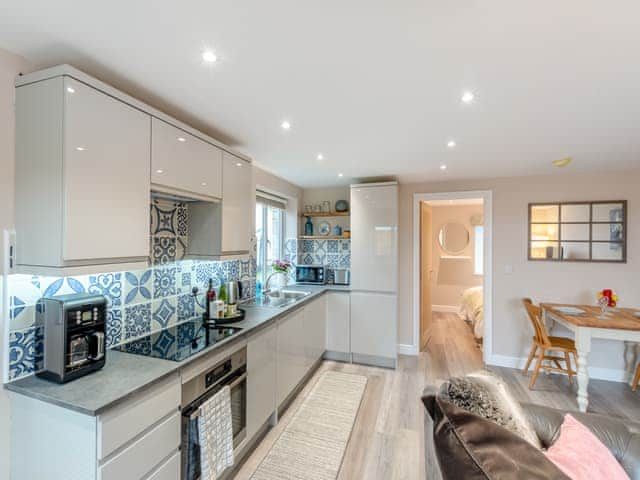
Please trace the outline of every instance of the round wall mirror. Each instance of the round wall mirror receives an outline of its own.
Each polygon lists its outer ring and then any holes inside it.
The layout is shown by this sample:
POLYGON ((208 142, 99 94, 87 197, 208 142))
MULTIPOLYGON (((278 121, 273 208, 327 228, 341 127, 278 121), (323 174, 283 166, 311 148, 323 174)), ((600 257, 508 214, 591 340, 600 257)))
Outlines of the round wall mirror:
POLYGON ((459 223, 446 223, 441 228, 438 235, 438 240, 441 247, 447 254, 459 254, 466 248, 470 240, 470 236, 468 231, 464 225, 459 223))

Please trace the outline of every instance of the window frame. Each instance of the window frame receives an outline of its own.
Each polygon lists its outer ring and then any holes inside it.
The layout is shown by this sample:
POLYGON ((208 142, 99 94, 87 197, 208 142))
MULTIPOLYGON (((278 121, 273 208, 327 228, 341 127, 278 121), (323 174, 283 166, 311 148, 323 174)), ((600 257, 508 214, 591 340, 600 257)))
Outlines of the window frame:
POLYGON ((256 211, 261 205, 262 211, 262 215, 261 219, 264 232, 260 238, 257 234, 257 227, 258 213, 255 219, 256 223, 254 227, 256 232, 256 239, 257 243, 256 248, 256 281, 261 282, 263 286, 270 272, 267 264, 268 250, 268 244, 274 240, 267 237, 269 232, 267 227, 268 223, 269 213, 272 209, 280 211, 280 221, 278 249, 283 256, 285 250, 286 218, 286 209, 281 207, 277 207, 268 203, 263 202, 258 196, 256 199, 256 211), (265 262, 261 270, 260 259, 265 262))

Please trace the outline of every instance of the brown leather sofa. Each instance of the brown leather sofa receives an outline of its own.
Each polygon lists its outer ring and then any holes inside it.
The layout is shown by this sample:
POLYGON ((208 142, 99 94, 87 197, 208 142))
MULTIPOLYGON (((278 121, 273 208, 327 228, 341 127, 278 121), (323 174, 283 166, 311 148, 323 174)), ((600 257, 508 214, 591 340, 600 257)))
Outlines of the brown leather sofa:
MULTIPOLYGON (((640 424, 624 420, 594 414, 570 412, 575 418, 589 428, 612 453, 622 466, 632 480, 640 480, 640 424)), ((543 406, 528 404, 522 404, 523 408, 544 448, 551 446, 557 438, 566 412, 543 406)), ((433 412, 428 409, 425 418, 425 436, 426 478, 430 480, 459 480, 459 475, 455 478, 443 476, 438 461, 438 456, 434 443, 433 435, 434 429, 433 412)), ((437 390, 431 386, 424 390, 424 396, 428 397, 437 394, 437 390)))

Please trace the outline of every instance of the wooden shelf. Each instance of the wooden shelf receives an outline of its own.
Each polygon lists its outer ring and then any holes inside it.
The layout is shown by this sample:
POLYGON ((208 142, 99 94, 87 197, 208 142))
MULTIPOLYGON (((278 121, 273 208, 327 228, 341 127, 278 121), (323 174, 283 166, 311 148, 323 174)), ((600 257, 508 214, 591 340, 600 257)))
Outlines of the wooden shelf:
POLYGON ((302 235, 299 238, 303 240, 311 240, 332 239, 349 239, 351 238, 346 236, 340 235, 342 236, 328 235, 314 235, 310 236, 302 235))
POLYGON ((346 212, 306 212, 302 213, 302 217, 332 217, 349 216, 350 212, 348 211, 346 212))

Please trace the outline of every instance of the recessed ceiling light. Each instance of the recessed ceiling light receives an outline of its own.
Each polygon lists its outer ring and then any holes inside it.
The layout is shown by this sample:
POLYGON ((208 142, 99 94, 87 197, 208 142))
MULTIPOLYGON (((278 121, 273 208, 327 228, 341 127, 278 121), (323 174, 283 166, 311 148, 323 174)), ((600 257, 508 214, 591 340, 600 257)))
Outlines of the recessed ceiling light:
POLYGON ((236 165, 238 167, 242 167, 242 163, 241 162, 237 162, 236 165))
POLYGON ((76 147, 76 150, 79 151, 84 151, 85 149, 84 147, 80 146, 76 147))
POLYGON ((202 186, 206 186, 208 184, 206 182, 202 182, 201 184, 202 186))
POLYGON ((343 173, 339 173, 338 176, 339 177, 343 177, 343 173))
POLYGON ((318 153, 316 158, 320 161, 324 160, 324 155, 322 153, 318 153))
POLYGON ((462 102, 469 104, 470 103, 474 100, 474 96, 473 92, 469 91, 465 91, 462 96, 461 98, 462 102))
POLYGON ((456 142, 452 140, 451 140, 447 142, 447 147, 450 148, 454 148, 456 146, 456 142))
POLYGON ((75 89, 72 87, 68 87, 66 88, 67 92, 71 93, 75 93, 75 89))
POLYGON ((211 50, 207 50, 203 52, 202 56, 203 60, 209 63, 213 63, 217 61, 217 57, 215 53, 211 50))
POLYGON ((568 166, 572 161, 572 157, 564 157, 566 158, 559 159, 552 162, 553 165, 560 168, 568 166))
POLYGON ((444 171, 445 170, 447 169, 447 165, 443 164, 441 166, 440 164, 440 169, 444 171))
POLYGON ((285 130, 289 130, 291 129, 291 125, 290 122, 285 120, 285 121, 282 122, 281 127, 285 130))
POLYGON ((186 139, 183 137, 179 137, 176 139, 180 142, 186 142, 186 139))
POLYGON ((160 169, 159 169, 155 171, 157 172, 156 173, 160 174, 164 173, 164 170, 160 169))

